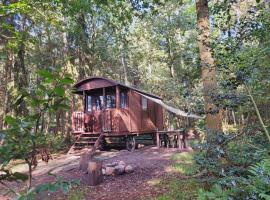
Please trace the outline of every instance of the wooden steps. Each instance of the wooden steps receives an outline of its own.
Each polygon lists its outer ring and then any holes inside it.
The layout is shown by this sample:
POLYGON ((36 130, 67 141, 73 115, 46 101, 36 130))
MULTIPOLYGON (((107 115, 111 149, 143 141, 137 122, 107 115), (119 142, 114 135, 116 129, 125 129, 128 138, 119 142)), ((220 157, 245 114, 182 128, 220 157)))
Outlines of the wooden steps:
POLYGON ((69 154, 74 153, 74 151, 79 150, 86 148, 90 149, 93 148, 93 147, 101 134, 102 133, 92 132, 84 132, 79 134, 77 139, 73 145, 70 149, 68 153, 69 154))

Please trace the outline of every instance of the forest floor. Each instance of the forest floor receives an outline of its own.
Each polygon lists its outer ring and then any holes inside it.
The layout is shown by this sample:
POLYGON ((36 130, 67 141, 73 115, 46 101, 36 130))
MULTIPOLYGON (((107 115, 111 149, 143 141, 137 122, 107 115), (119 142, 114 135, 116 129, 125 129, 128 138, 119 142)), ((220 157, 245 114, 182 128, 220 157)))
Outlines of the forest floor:
MULTIPOLYGON (((53 194, 44 194, 38 198, 43 199, 80 199, 103 200, 119 200, 158 199, 174 199, 179 197, 174 197, 174 191, 170 192, 170 189, 176 189, 179 193, 179 188, 174 187, 177 181, 181 180, 182 175, 188 175, 194 171, 192 167, 192 152, 181 152, 177 149, 171 149, 162 148, 158 149, 155 147, 147 147, 130 152, 125 150, 101 152, 97 155, 98 158, 103 160, 104 163, 109 163, 121 160, 128 164, 132 165, 135 169, 133 173, 116 176, 104 176, 103 182, 97 186, 87 186, 82 183, 66 195, 60 192, 53 194)), ((33 173, 33 184, 37 185, 53 181, 55 181, 55 177, 51 176, 48 176, 48 171, 62 177, 66 180, 71 180, 76 179, 81 180, 84 175, 84 173, 78 170, 79 155, 60 155, 47 164, 43 163, 40 163, 33 173)), ((21 191, 23 189, 24 183, 12 183, 10 186, 17 191, 21 191)), ((27 170, 26 165, 24 164, 19 164, 13 168, 13 170, 22 172, 27 170)), ((9 197, 5 196, 6 189, 0 187, 0 199, 9 199, 9 197)), ((194 186, 197 187, 197 182, 194 186)))

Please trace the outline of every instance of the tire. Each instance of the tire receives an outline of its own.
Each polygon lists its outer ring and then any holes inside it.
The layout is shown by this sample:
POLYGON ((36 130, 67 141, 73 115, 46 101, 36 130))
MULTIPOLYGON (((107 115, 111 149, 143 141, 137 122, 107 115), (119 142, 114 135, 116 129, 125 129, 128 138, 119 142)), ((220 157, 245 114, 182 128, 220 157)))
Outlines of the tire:
POLYGON ((107 144, 105 138, 103 138, 100 144, 100 148, 99 146, 100 150, 106 150, 107 146, 107 144))

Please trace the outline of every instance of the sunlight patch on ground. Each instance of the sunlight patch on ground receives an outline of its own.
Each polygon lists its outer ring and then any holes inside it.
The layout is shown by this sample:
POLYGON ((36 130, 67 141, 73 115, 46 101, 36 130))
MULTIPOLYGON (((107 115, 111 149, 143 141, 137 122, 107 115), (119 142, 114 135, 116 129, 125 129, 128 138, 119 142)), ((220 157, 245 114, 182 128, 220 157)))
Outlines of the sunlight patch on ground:
POLYGON ((172 166, 169 166, 165 167, 164 171, 165 169, 165 172, 170 173, 174 172, 174 170, 172 166))
POLYGON ((169 181, 164 181, 162 184, 167 186, 168 190, 169 191, 165 194, 154 199, 157 200, 184 200, 197 199, 197 192, 199 188, 203 187, 202 183, 195 179, 184 180, 180 180, 175 178, 169 181))
MULTIPOLYGON (((171 200, 175 199, 179 200, 192 199, 196 199, 197 195, 197 192, 199 188, 203 187, 203 183, 198 179, 190 177, 189 179, 171 178, 166 180, 162 180, 159 185, 161 187, 166 187, 168 191, 164 194, 154 199, 155 200, 171 200)), ((188 176, 196 174, 198 172, 198 168, 196 165, 194 158, 195 153, 193 152, 182 152, 180 153, 176 153, 171 156, 171 158, 174 162, 172 165, 165 168, 165 171, 169 173, 174 173, 183 175, 188 176)))
POLYGON ((147 180, 147 184, 151 185, 149 186, 154 186, 160 184, 161 183, 161 179, 153 179, 148 181, 147 180))
POLYGON ((177 153, 173 155, 172 154, 172 159, 174 162, 171 167, 167 167, 166 171, 169 172, 179 173, 185 175, 190 175, 194 174, 198 172, 198 169, 195 163, 194 158, 194 152, 180 152, 182 153, 177 153))

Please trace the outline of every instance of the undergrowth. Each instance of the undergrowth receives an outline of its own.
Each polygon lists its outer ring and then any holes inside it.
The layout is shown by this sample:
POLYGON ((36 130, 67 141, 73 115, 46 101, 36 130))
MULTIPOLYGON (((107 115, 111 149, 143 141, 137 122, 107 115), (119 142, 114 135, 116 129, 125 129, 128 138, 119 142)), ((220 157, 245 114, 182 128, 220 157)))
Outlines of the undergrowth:
POLYGON ((175 162, 171 165, 171 171, 176 177, 171 178, 167 180, 163 180, 160 184, 160 187, 166 187, 168 191, 164 194, 156 198, 155 200, 183 200, 196 199, 198 196, 198 191, 199 189, 204 187, 204 182, 197 178, 181 179, 181 176, 190 176, 194 175, 199 172, 199 169, 195 162, 194 156, 196 152, 181 152, 183 153, 178 153, 173 155, 171 159, 175 162), (178 177, 179 174, 179 179, 178 177))

